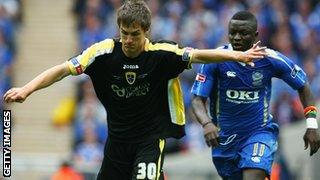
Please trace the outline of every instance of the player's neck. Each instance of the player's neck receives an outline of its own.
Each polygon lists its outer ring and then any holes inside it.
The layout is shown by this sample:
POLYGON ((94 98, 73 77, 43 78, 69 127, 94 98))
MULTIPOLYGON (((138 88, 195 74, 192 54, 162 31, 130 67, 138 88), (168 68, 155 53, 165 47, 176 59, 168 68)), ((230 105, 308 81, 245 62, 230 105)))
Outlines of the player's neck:
POLYGON ((123 49, 122 50, 124 53, 126 57, 131 58, 135 58, 139 56, 142 52, 143 50, 138 51, 133 53, 127 52, 123 49))

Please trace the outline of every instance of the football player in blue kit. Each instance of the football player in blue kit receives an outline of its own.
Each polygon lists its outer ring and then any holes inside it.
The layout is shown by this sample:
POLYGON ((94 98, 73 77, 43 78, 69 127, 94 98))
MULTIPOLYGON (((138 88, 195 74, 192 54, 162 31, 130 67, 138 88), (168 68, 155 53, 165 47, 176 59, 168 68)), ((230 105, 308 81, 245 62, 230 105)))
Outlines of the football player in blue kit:
MULTIPOLYGON (((307 129, 303 137, 305 144, 305 150, 310 145, 310 156, 318 151, 320 144, 317 121, 316 120, 317 108, 314 106, 315 102, 312 96, 305 72, 297 65, 293 63, 290 59, 279 52, 271 49, 266 49, 267 57, 255 61, 255 68, 239 62, 223 62, 215 64, 211 64, 201 65, 199 72, 196 77, 192 90, 193 95, 192 106, 198 121, 202 126, 207 145, 212 147, 212 154, 213 162, 220 176, 225 180, 236 179, 242 179, 247 180, 258 179, 263 180, 270 175, 274 154, 277 149, 278 126, 273 120, 270 110, 269 105, 271 93, 271 81, 272 77, 280 78, 298 92, 305 111, 307 129), (209 113, 207 113, 206 102, 209 98, 209 113)), ((226 45, 220 48, 225 49, 245 51, 252 47, 258 35, 257 26, 257 21, 254 15, 247 11, 240 11, 233 16, 229 23, 229 32, 228 36, 231 44, 226 45)))

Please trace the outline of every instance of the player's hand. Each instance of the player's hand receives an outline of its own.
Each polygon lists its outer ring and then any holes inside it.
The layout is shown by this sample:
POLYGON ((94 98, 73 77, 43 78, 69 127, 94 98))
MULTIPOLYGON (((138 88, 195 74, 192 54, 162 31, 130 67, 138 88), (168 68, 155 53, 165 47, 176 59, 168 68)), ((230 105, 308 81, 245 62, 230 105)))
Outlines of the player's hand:
POLYGON ((4 101, 8 103, 13 102, 17 102, 22 103, 26 99, 27 95, 26 91, 22 88, 13 88, 9 90, 4 94, 5 95, 3 97, 4 101))
POLYGON ((219 139, 218 128, 211 122, 207 124, 203 127, 203 131, 206 142, 206 143, 210 148, 210 146, 215 147, 219 145, 219 139))
POLYGON ((310 156, 311 156, 317 152, 320 146, 320 139, 318 131, 318 129, 314 129, 308 128, 305 133, 303 137, 303 138, 305 145, 305 150, 307 149, 310 144, 310 156))
POLYGON ((258 59, 264 58, 267 55, 265 49, 266 51, 266 47, 259 47, 260 41, 259 41, 253 45, 250 49, 240 54, 243 54, 241 55, 240 55, 239 60, 247 64, 248 64, 253 67, 254 65, 253 60, 258 59))

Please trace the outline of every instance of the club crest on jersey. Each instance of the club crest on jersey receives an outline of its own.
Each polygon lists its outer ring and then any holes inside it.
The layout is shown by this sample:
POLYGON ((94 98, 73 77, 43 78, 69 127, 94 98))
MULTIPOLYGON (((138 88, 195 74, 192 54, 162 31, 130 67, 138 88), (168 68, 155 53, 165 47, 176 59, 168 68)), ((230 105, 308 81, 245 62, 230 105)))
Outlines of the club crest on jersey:
POLYGON ((253 86, 261 86, 262 84, 263 74, 260 72, 256 71, 252 73, 252 77, 253 83, 252 81, 253 86))
POLYGON ((203 82, 207 81, 206 80, 206 76, 202 74, 198 73, 196 76, 196 81, 203 82))
POLYGON ((136 73, 134 72, 126 72, 125 75, 127 81, 130 85, 134 84, 134 83, 136 79, 136 73))

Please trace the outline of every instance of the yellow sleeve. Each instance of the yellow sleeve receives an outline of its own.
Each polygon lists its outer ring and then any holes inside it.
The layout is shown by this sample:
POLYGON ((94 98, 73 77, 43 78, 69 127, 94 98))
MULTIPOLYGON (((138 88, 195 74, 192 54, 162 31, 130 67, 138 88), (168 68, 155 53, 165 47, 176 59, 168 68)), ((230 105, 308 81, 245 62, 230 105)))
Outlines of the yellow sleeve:
POLYGON ((114 41, 111 39, 106 39, 106 40, 96 43, 85 50, 79 55, 75 57, 74 57, 67 61, 68 65, 69 68, 72 75, 78 75, 83 73, 87 67, 95 61, 96 57, 100 56, 100 55, 112 53, 114 46, 114 41))
POLYGON ((191 66, 192 62, 193 48, 189 47, 180 48, 178 45, 179 44, 163 43, 157 43, 155 44, 149 43, 148 48, 149 51, 162 50, 166 51, 173 52, 177 55, 181 56, 182 59, 180 60, 188 62, 188 69, 190 69, 193 67, 191 66))

